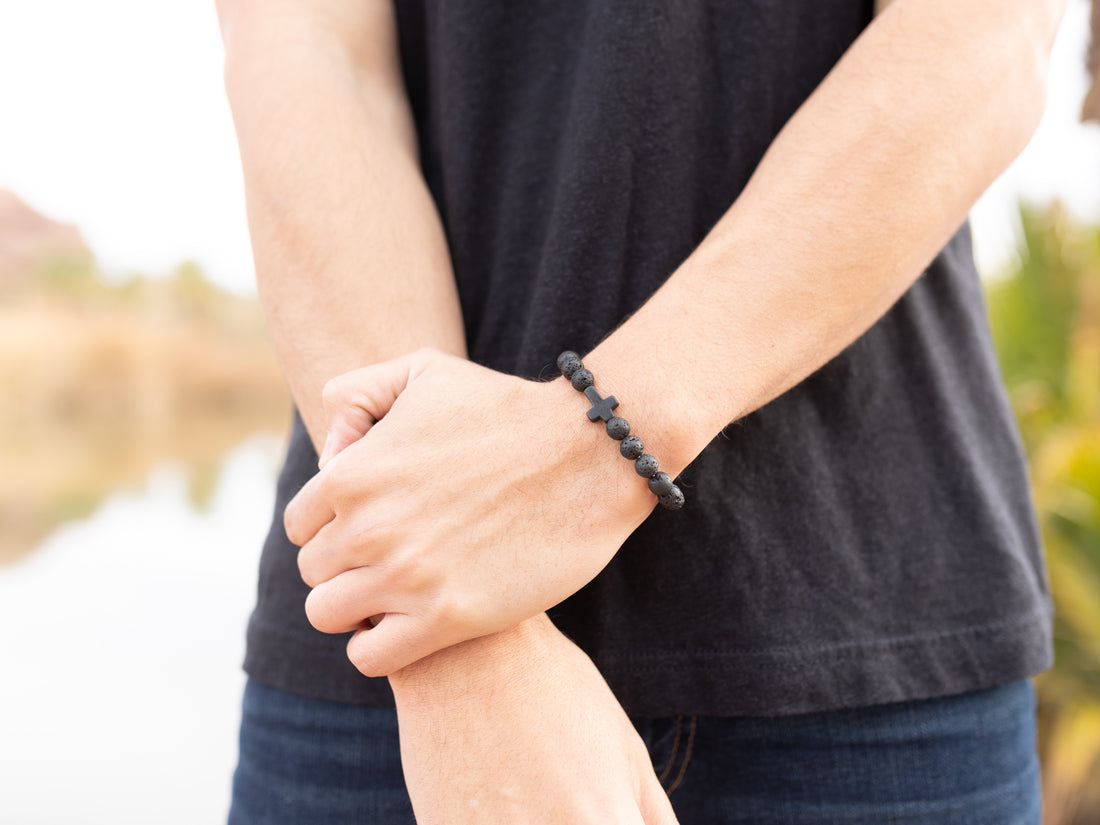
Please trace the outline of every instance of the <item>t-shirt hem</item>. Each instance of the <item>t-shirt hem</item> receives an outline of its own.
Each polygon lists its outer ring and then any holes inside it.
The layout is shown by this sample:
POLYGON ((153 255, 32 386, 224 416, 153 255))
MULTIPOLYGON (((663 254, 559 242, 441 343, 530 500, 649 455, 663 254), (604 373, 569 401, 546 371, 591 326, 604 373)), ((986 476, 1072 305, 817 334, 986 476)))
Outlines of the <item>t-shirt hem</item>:
POLYGON ((599 668, 630 715, 649 717, 689 714, 720 716, 783 716, 935 698, 991 687, 1036 675, 1052 666, 1051 610, 1048 604, 1021 618, 939 632, 809 647, 783 647, 767 649, 645 652, 636 654, 608 652, 595 659, 599 668), (690 674, 691 698, 684 695, 684 673, 690 674))
MULTIPOLYGON (((606 651, 593 659, 629 715, 649 718, 688 714, 716 716, 782 716, 934 698, 1005 684, 1037 674, 1052 665, 1051 610, 1047 605, 1024 617, 947 631, 827 645, 725 650, 720 649, 629 652, 606 651)), ((319 682, 318 675, 333 673, 333 655, 343 651, 343 637, 326 637, 320 646, 316 640, 261 623, 252 617, 244 669, 255 681, 308 698, 379 707, 395 706, 387 680, 364 677, 349 663, 340 678, 319 682)))
POLYGON ((263 622, 254 614, 248 625, 246 651, 243 668, 248 677, 260 683, 295 694, 304 698, 378 707, 395 707, 395 701, 387 679, 367 677, 358 672, 343 653, 350 634, 339 636, 327 636, 319 632, 295 633, 281 627, 263 622), (334 667, 334 662, 342 663, 342 668, 334 667))

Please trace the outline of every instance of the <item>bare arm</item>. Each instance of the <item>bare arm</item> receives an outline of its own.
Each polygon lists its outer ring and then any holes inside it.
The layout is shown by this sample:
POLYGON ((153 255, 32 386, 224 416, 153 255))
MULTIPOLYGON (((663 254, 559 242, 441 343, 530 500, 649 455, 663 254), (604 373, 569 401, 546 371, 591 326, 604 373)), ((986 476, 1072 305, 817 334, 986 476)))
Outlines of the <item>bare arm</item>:
MULTIPOLYGON (((747 187, 703 243, 637 313, 584 358, 605 388, 624 394, 622 411, 671 475, 681 470, 730 422, 767 402, 823 365, 885 313, 955 231, 978 196, 1024 146, 1042 114, 1049 50, 1061 13, 1061 0, 894 0, 858 39, 773 142, 747 187)), ((448 644, 502 630, 564 599, 596 575, 655 504, 629 465, 609 455, 605 436, 580 416, 577 396, 561 379, 547 385, 521 381, 423 352, 339 379, 342 409, 386 420, 326 467, 286 510, 288 527, 303 547, 303 569, 313 586, 311 620, 334 631, 358 627, 364 606, 386 618, 352 643, 353 661, 366 673, 388 673, 448 644), (429 510, 432 517, 377 541, 362 531, 386 509, 429 510), (434 466, 460 466, 477 455, 476 481, 437 474, 426 484, 434 466), (358 466, 377 466, 400 449, 401 463, 386 462, 385 485, 358 472, 358 466), (416 432, 447 427, 446 444, 416 445, 416 432)))
MULTIPOLYGON (((464 357, 464 336, 453 276, 440 222, 419 169, 411 116, 400 76, 392 8, 388 0, 333 2, 218 0, 226 52, 226 85, 236 124, 244 170, 251 233, 261 298, 276 349, 299 410, 318 450, 327 437, 322 388, 334 375, 426 346, 464 357)), ((590 661, 540 616, 492 637, 423 658, 420 672, 392 680, 399 707, 405 769, 419 822, 493 822, 494 812, 527 821, 553 798, 564 821, 580 822, 586 810, 595 822, 675 824, 640 739, 590 661), (472 788, 483 795, 475 800, 463 781, 439 781, 437 767, 455 762, 449 749, 456 740, 470 744, 461 755, 477 765, 475 747, 499 755, 511 748, 511 768, 472 788), (517 711, 514 728, 486 722, 479 686, 517 711), (526 678, 502 695, 498 685, 510 662, 537 662, 539 679, 526 678), (589 771, 562 771, 562 754, 583 750, 590 752, 589 771), (546 737, 537 727, 552 722, 557 737, 546 737), (605 734, 592 741, 594 727, 605 734)), ((344 435, 364 423, 352 415, 344 435)))
MULTIPOLYGON (((1047 53, 1060 12, 1059 0, 896 0, 857 42, 774 142, 747 188, 709 237, 646 305, 585 359, 607 387, 630 391, 628 416, 671 472, 681 469, 729 422, 766 402, 822 365, 884 313, 954 231, 977 196, 1022 148, 1038 119, 1043 99, 1047 53)), ((609 459, 603 434, 577 420, 577 398, 559 382, 543 385, 512 381, 464 363, 422 354, 342 379, 333 397, 351 418, 345 430, 357 434, 385 415, 384 425, 345 449, 287 511, 288 529, 303 549, 303 571, 313 587, 311 621, 332 633, 363 627, 364 617, 385 614, 377 628, 358 632, 348 650, 366 674, 392 673, 411 659, 456 642, 501 630, 501 635, 439 653, 402 670, 391 679, 400 703, 429 719, 426 731, 476 727, 449 698, 469 684, 486 695, 513 696, 505 681, 478 681, 486 666, 522 660, 524 632, 506 629, 574 592, 601 569, 654 504, 626 463, 609 459), (415 529, 388 521, 382 542, 362 530, 390 513, 417 513, 415 529), (480 458, 471 478, 436 472, 440 465, 462 467, 471 455, 480 458), (447 443, 418 444, 420 432, 433 426, 448 431, 447 443), (365 478, 361 466, 386 470, 365 478)), ((516 761, 499 763, 490 747, 474 762, 443 762, 454 774, 436 776, 437 790, 508 775, 516 761)), ((516 712, 546 706, 537 688, 516 712)), ((430 743, 441 749, 459 736, 430 743)))
POLYGON ((326 435, 321 390, 328 379, 343 372, 427 346, 464 357, 465 341, 449 255, 437 212, 420 173, 414 129, 399 65, 392 5, 381 0, 217 0, 226 52, 225 83, 235 122, 245 178, 249 224, 260 296, 279 360, 310 435, 319 449, 326 435))
POLYGON ((909 287, 956 230, 979 195, 1025 146, 1043 112, 1048 54, 1062 12, 1062 0, 892 0, 775 139, 745 190, 701 245, 640 311, 585 359, 607 387, 630 387, 632 407, 656 420, 644 426, 660 456, 678 471, 692 460, 724 425, 759 407, 809 375, 865 331, 909 287))

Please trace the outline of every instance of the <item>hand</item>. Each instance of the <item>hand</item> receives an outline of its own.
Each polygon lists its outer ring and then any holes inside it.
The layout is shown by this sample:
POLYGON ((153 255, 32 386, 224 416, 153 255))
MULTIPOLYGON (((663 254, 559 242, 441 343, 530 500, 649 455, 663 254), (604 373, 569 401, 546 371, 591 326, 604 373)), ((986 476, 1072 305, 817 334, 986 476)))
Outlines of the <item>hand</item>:
POLYGON ((655 499, 601 428, 586 419, 587 400, 563 382, 538 383, 515 378, 436 351, 426 350, 339 376, 324 390, 330 437, 322 454, 322 469, 289 504, 284 517, 288 537, 300 546, 299 569, 312 590, 305 605, 310 622, 321 631, 335 633, 358 630, 347 646, 350 659, 365 675, 383 676, 449 645, 509 628, 565 599, 593 578, 655 506, 655 499))
POLYGON ((543 616, 539 616, 516 628, 441 651, 390 677, 397 703, 404 774, 418 825, 676 825, 676 817, 656 776, 645 746, 592 662, 543 616))

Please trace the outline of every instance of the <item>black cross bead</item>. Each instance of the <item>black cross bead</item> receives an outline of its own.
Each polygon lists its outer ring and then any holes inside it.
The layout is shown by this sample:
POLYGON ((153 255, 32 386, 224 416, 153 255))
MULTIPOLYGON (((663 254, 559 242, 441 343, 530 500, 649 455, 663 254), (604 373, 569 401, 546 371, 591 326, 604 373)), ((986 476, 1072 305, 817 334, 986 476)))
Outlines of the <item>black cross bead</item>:
POLYGON ((584 392, 593 405, 587 412, 588 417, 593 422, 601 418, 605 423, 614 416, 613 410, 620 404, 614 396, 609 396, 605 398, 601 397, 599 393, 593 385, 585 388, 584 392))

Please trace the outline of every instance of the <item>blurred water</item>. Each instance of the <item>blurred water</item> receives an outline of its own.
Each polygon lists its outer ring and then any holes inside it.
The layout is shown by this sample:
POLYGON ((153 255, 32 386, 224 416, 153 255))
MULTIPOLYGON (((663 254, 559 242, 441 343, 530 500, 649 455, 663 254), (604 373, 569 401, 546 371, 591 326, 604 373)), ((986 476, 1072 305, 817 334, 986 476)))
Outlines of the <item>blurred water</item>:
POLYGON ((191 824, 224 822, 235 755, 244 630, 253 599, 258 552, 271 514, 279 439, 265 436, 246 443, 227 458, 209 508, 197 513, 189 503, 186 470, 170 466, 158 470, 142 489, 114 494, 89 519, 62 527, 23 562, 0 568, 0 821, 8 825, 68 825, 75 822, 191 824))

